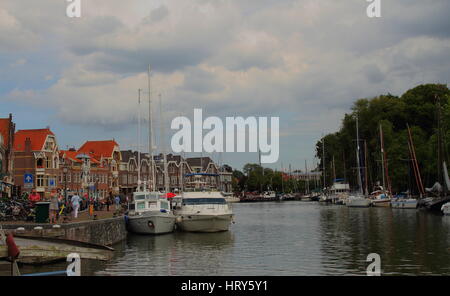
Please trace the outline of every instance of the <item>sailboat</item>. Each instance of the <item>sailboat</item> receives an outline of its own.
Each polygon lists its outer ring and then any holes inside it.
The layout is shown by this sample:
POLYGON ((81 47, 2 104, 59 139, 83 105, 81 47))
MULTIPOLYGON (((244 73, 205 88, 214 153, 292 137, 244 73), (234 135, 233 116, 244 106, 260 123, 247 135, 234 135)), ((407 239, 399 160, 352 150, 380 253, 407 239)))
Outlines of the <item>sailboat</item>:
POLYGON ((371 200, 367 198, 366 197, 363 192, 360 161, 360 147, 359 134, 358 115, 356 118, 356 122, 357 144, 357 159, 358 181, 359 191, 357 194, 351 195, 348 198, 346 204, 347 207, 364 207, 362 208, 370 207, 371 203, 371 200))
POLYGON ((437 123, 438 155, 438 181, 437 183, 442 190, 438 190, 438 196, 424 200, 423 205, 426 209, 431 211, 438 212, 443 211, 445 205, 450 202, 450 196, 447 194, 450 189, 450 179, 448 173, 447 165, 445 159, 445 146, 442 129, 441 118, 441 108, 440 99, 436 94, 437 112, 437 123), (444 181, 444 186, 439 185, 444 181))
POLYGON ((322 149, 323 155, 322 159, 323 163, 322 165, 323 177, 323 190, 320 196, 319 201, 319 202, 323 202, 328 203, 332 202, 332 200, 327 191, 326 182, 326 176, 325 157, 325 138, 323 138, 322 143, 322 149))
MULTIPOLYGON (((171 208, 171 204, 164 194, 157 191, 148 191, 145 186, 141 186, 140 173, 141 164, 140 157, 140 152, 138 148, 138 186, 136 192, 133 193, 133 200, 129 203, 128 215, 126 216, 127 228, 131 233, 146 234, 161 234, 173 232, 175 228, 175 223, 176 217, 171 208)), ((151 106, 150 85, 150 66, 149 68, 149 125, 149 154, 151 167, 154 168, 154 164, 152 142, 151 106)), ((139 108, 138 131, 140 126, 140 105, 139 108)), ((152 181, 153 185, 151 189, 155 189, 155 178, 153 177, 152 181)), ((140 104, 140 96, 141 90, 139 90, 139 106, 140 104)), ((138 136, 138 141, 139 143, 140 136, 138 136)))
POLYGON ((391 185, 388 172, 388 167, 387 154, 384 147, 384 139, 382 127, 381 122, 379 128, 380 132, 380 148, 382 164, 382 187, 380 186, 377 191, 372 192, 371 195, 373 197, 372 202, 373 207, 391 207, 391 185), (387 184, 387 191, 386 188, 386 182, 387 184))
MULTIPOLYGON (((411 131, 407 123, 408 137, 408 144, 411 160, 411 166, 412 166, 417 187, 418 188, 420 197, 423 197, 424 193, 424 189, 418 164, 415 152, 415 149, 412 137, 411 131)), ((418 200, 414 198, 408 197, 405 198, 401 197, 391 199, 391 207, 401 209, 416 209, 418 206, 418 200)), ((408 189, 408 196, 410 192, 408 189)))

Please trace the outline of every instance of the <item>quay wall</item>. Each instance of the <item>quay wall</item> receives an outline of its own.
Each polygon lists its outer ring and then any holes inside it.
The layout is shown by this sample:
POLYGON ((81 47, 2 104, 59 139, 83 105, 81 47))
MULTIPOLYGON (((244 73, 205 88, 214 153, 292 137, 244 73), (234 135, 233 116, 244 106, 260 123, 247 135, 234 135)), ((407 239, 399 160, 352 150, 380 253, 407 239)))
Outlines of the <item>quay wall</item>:
POLYGON ((94 220, 72 223, 58 224, 60 227, 49 224, 40 224, 36 223, 30 224, 0 224, 4 230, 12 232, 14 235, 24 237, 39 237, 74 241, 98 245, 110 246, 125 239, 127 235, 127 232, 124 217, 117 217, 117 218, 94 220), (18 230, 18 228, 23 228, 26 230, 18 230), (42 229, 36 229, 42 227, 42 229))

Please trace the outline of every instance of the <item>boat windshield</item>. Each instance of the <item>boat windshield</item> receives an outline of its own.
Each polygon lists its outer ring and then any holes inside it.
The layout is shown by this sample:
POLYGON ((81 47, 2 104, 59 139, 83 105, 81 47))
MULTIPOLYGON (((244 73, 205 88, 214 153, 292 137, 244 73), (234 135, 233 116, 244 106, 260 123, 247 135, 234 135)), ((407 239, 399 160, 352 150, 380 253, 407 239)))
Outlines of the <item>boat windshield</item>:
POLYGON ((189 198, 187 199, 183 199, 183 204, 186 205, 192 205, 211 204, 226 204, 226 200, 223 198, 189 198))

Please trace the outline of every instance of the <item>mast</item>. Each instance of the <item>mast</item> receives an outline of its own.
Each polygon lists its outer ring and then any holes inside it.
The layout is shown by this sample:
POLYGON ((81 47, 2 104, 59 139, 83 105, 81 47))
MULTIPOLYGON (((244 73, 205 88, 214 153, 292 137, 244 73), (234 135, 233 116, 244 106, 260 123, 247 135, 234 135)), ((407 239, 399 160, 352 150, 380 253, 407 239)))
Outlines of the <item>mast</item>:
POLYGON ((307 181, 306 183, 307 187, 306 185, 306 190, 305 194, 309 194, 309 177, 308 172, 307 161, 305 158, 305 165, 306 181, 307 181))
POLYGON ((169 180, 168 181, 169 175, 168 177, 167 158, 166 151, 165 138, 164 140, 165 135, 165 131, 163 119, 162 103, 161 94, 159 94, 160 111, 160 115, 161 135, 161 142, 163 155, 163 159, 164 179, 164 185, 166 194, 170 191, 169 180))
POLYGON ((333 157, 333 179, 334 181, 333 182, 337 181, 336 180, 336 163, 334 161, 334 154, 333 157))
POLYGON ((392 195, 392 191, 391 184, 389 176, 387 153, 384 147, 384 136, 381 123, 380 124, 380 139, 381 151, 382 163, 382 167, 383 173, 382 171, 383 179, 383 187, 385 191, 386 187, 385 187, 387 183, 387 188, 390 195, 392 195))
POLYGON ((326 183, 326 179, 325 162, 325 137, 323 137, 322 144, 322 149, 323 155, 322 159, 323 165, 322 164, 323 178, 323 187, 325 191, 326 183))
POLYGON ((141 97, 141 89, 138 89, 138 146, 137 150, 138 156, 138 182, 137 191, 140 191, 141 183, 141 174, 140 176, 141 171, 141 167, 140 148, 140 142, 141 132, 140 127, 141 113, 140 109, 141 97))
POLYGON ((362 195, 363 194, 363 190, 362 183, 361 174, 360 157, 360 153, 359 134, 359 130, 358 115, 356 115, 356 124, 357 142, 357 152, 356 150, 357 156, 357 163, 358 177, 358 181, 359 191, 362 195))
POLYGON ((365 146, 364 159, 365 163, 364 165, 365 175, 364 179, 365 183, 365 194, 368 195, 369 195, 368 184, 368 166, 367 157, 368 151, 367 146, 367 142, 368 141, 364 140, 364 148, 365 146))
POLYGON ((409 137, 409 141, 408 141, 410 153, 411 153, 412 163, 418 189, 420 194, 420 198, 422 198, 425 193, 422 181, 419 167, 417 161, 412 135, 409 125, 407 124, 408 133, 409 137))
POLYGON ((152 113, 151 89, 151 68, 149 64, 148 69, 148 91, 149 113, 148 123, 149 127, 149 141, 148 145, 149 145, 150 167, 150 172, 149 176, 151 176, 151 180, 149 182, 149 186, 151 183, 151 190, 149 191, 155 191, 156 185, 155 169, 155 165, 153 155, 153 126, 152 122, 153 118, 152 113))

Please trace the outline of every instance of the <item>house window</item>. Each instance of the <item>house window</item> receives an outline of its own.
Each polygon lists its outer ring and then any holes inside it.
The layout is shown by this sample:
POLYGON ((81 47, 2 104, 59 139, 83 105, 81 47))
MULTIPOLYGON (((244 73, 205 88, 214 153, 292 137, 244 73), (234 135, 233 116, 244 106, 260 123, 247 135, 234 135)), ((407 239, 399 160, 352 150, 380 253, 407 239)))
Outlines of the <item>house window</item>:
POLYGON ((44 168, 44 160, 42 158, 38 158, 36 161, 36 167, 39 168, 44 168))
POLYGON ((52 168, 52 163, 51 159, 47 158, 46 161, 46 168, 52 168))
POLYGON ((44 175, 37 175, 36 178, 36 187, 43 187, 45 186, 44 181, 44 175))

